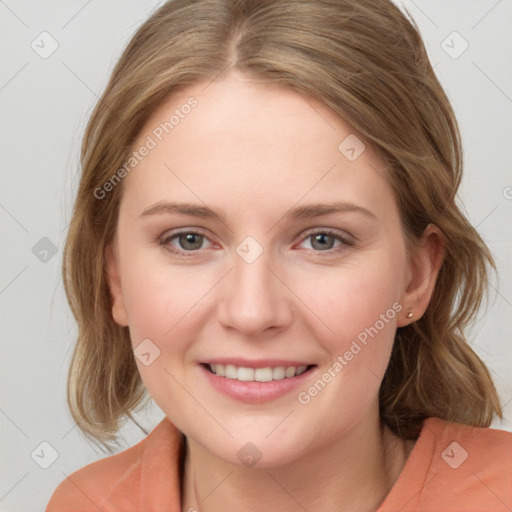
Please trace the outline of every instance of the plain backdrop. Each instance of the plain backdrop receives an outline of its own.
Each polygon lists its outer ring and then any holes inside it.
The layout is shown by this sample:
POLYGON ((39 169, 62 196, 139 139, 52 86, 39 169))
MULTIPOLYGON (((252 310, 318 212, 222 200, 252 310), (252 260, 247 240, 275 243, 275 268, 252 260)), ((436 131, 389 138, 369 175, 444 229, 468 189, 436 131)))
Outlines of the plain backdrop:
MULTIPOLYGON (((0 0, 1 65, 0 70, 1 168, 0 223, 2 246, 0 253, 1 355, 0 411, 1 441, 0 512, 41 512, 55 488, 68 474, 105 455, 85 440, 72 421, 65 403, 66 376, 76 333, 75 323, 65 300, 60 273, 62 250, 79 174, 78 158, 80 142, 88 116, 107 82, 112 67, 135 30, 161 2, 133 0, 55 0, 48 2, 0 0)), ((511 339, 512 291, 511 287, 512 155, 512 0, 407 0, 403 2, 419 25, 436 72, 454 106, 462 132, 466 172, 460 193, 469 217, 493 251, 499 267, 500 278, 492 284, 490 305, 470 333, 471 344, 490 368, 504 406, 505 422, 494 421, 493 427, 512 431, 512 360, 511 339)), ((141 440, 145 435, 131 421, 121 430, 122 450, 141 440)), ((164 416, 154 403, 138 419, 150 431, 164 416)))

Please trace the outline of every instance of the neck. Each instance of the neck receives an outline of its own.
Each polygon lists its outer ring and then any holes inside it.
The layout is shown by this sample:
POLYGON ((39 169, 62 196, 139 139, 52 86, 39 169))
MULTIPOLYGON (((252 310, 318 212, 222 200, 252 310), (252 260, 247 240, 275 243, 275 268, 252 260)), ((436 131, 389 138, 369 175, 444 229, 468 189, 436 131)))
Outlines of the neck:
POLYGON ((405 442, 393 435, 387 427, 382 427, 378 414, 374 420, 359 423, 334 442, 327 442, 323 448, 312 450, 289 464, 265 468, 249 468, 234 466, 216 457, 192 440, 187 439, 182 500, 182 510, 187 511, 196 509, 201 512, 223 512, 228 508, 248 512, 265 510, 265 512, 280 512, 300 510, 330 512, 356 511, 361 512, 373 512, 381 505, 397 479, 413 446, 413 442, 405 442))

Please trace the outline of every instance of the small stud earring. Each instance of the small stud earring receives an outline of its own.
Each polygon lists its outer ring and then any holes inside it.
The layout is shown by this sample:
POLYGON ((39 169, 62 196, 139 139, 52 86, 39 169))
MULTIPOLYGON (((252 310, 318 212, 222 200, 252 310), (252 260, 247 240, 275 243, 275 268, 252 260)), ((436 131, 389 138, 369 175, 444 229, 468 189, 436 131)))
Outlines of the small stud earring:
POLYGON ((406 315, 406 318, 409 319, 413 317, 413 313, 412 312, 408 312, 406 315))

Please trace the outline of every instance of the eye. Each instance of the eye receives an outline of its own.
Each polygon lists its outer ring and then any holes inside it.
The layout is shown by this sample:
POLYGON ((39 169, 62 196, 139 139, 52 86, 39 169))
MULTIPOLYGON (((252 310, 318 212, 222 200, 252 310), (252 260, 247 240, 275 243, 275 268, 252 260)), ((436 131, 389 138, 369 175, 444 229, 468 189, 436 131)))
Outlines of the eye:
MULTIPOLYGON (((205 249, 203 243, 210 240, 205 234, 199 231, 180 231, 182 232, 167 233, 159 240, 159 244, 172 253, 181 256, 195 256, 201 249, 205 249)), ((317 230, 307 233, 302 243, 311 239, 311 250, 315 253, 326 253, 326 255, 331 255, 347 248, 355 245, 356 241, 347 235, 343 235, 330 229, 317 230), (334 246, 337 240, 339 242, 338 246, 334 246)))
POLYGON ((183 231, 177 233, 165 235, 159 242, 159 243, 172 253, 184 256, 193 256, 197 251, 201 249, 204 241, 209 239, 203 233, 194 231, 183 231), (176 244, 171 243, 175 240, 176 244), (177 243, 178 247, 175 247, 177 243))
POLYGON ((309 232, 303 242, 310 240, 313 252, 321 252, 329 254, 335 253, 346 248, 355 245, 355 241, 347 236, 339 234, 338 232, 328 229, 323 229, 309 232), (340 242, 338 246, 334 247, 336 241, 340 242))

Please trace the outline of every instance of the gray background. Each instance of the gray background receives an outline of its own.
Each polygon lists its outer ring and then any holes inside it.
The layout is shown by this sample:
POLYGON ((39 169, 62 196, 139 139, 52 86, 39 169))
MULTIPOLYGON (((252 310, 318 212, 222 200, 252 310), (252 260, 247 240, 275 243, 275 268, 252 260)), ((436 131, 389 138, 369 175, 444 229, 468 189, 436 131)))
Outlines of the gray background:
MULTIPOLYGON (((129 0, 73 0, 48 2, 0 0, 1 65, 0 70, 1 167, 0 226, 3 241, 0 256, 1 353, 0 414, 1 438, 0 512, 15 511, 33 512, 43 510, 53 490, 69 473, 104 456, 85 440, 74 425, 65 405, 65 385, 76 329, 64 295, 60 273, 62 249, 78 179, 79 144, 88 117, 122 49, 141 22, 162 2, 129 0), (39 35, 46 30, 59 46, 53 54, 43 59, 39 53, 51 50, 52 38, 39 35), (41 442, 49 443, 58 457, 46 470, 39 466, 51 463, 52 449, 41 442)), ((504 405, 505 421, 491 425, 512 432, 512 363, 511 338, 512 294, 511 286, 512 142, 512 0, 407 0, 403 1, 419 25, 436 72, 452 102, 461 127, 467 167, 460 194, 472 223, 476 225, 496 257, 500 274, 499 282, 494 280, 489 308, 470 333, 472 345, 490 368, 504 405), (469 46, 460 56, 466 40, 469 46)), ((131 422, 122 429, 123 450, 145 437, 131 422)), ((151 430, 164 415, 154 404, 138 417, 151 430)))

